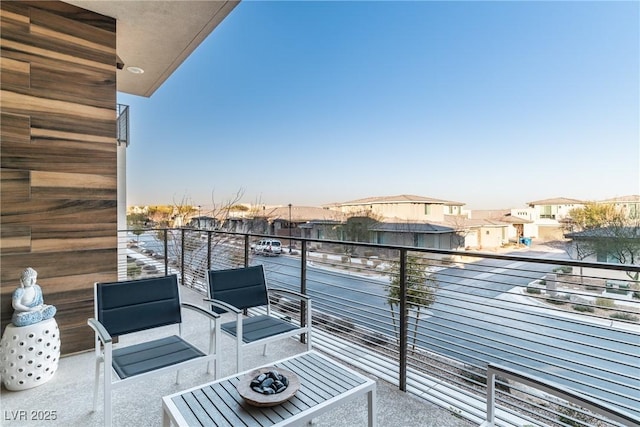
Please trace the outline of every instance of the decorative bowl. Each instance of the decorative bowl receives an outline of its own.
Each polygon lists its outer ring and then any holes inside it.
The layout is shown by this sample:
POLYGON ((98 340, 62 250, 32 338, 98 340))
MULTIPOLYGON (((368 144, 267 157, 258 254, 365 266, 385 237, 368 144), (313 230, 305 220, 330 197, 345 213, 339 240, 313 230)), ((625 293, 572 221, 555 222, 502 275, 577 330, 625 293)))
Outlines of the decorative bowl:
POLYGON ((275 367, 264 367, 252 371, 241 378, 236 388, 238 392, 249 405, 263 407, 274 406, 282 403, 293 397, 300 387, 300 382, 298 377, 293 372, 275 367), (263 394, 252 389, 251 383, 257 376, 267 373, 273 370, 277 372, 287 378, 288 382, 287 388, 280 393, 270 394, 263 394))

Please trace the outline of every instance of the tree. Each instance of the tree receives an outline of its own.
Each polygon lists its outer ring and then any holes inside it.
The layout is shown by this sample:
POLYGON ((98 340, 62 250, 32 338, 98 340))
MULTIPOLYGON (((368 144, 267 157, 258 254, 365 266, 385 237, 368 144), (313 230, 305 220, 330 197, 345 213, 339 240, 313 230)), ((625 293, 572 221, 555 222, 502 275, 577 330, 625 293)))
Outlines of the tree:
POLYGON ((366 210, 364 211, 355 213, 348 217, 345 223, 341 226, 345 239, 352 242, 369 242, 370 228, 381 220, 382 217, 371 212, 371 211, 366 210))
POLYGON ((132 230, 133 234, 137 236, 137 240, 139 243, 139 236, 144 233, 145 224, 147 223, 148 219, 147 215, 143 213, 132 213, 127 215, 127 221, 128 225, 132 230))
MULTIPOLYGON (((411 255, 407 254, 406 267, 407 310, 415 310, 416 315, 414 324, 412 348, 415 352, 418 325, 422 310, 432 305, 435 301, 437 288, 438 284, 432 274, 426 271, 426 266, 424 263, 424 259, 416 255, 411 255)), ((397 334, 399 325, 396 322, 395 313, 397 309, 399 313, 400 299, 400 261, 393 261, 386 270, 390 277, 390 284, 386 286, 387 296, 387 301, 390 306, 393 326, 397 334)))
POLYGON ((569 219, 565 223, 565 230, 571 232, 581 231, 586 230, 599 228, 607 226, 624 218, 624 214, 616 209, 613 204, 605 204, 592 202, 588 202, 582 207, 573 209, 569 211, 569 219))
MULTIPOLYGON (((624 211, 616 209, 615 205, 607 204, 587 203, 584 207, 574 209, 569 212, 570 220, 566 226, 572 231, 565 235, 573 240, 573 245, 577 258, 581 260, 594 255, 601 261, 607 261, 612 260, 620 264, 626 264, 637 265, 640 261, 640 219, 627 216, 624 211)), ((637 272, 627 272, 628 276, 636 282, 639 278, 637 272)))

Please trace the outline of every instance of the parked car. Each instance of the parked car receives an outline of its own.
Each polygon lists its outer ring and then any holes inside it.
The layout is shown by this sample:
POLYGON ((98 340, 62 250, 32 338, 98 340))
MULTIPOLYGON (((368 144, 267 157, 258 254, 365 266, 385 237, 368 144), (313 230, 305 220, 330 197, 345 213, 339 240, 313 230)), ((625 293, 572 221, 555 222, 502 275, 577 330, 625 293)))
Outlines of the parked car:
POLYGON ((282 254, 282 245, 280 241, 275 239, 262 239, 257 242, 251 247, 252 251, 256 254, 268 256, 276 256, 282 254))

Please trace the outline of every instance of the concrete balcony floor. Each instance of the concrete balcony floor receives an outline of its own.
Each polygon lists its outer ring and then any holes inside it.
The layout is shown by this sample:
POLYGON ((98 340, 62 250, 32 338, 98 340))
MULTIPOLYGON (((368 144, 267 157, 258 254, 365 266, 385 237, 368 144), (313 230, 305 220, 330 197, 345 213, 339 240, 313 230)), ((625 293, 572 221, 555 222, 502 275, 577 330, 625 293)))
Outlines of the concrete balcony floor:
MULTIPOLYGON (((93 351, 82 353, 61 358, 57 371, 51 380, 37 387, 22 391, 9 391, 2 387, 0 399, 0 424, 4 426, 103 426, 102 384, 99 391, 97 411, 92 412, 95 357, 93 351), (55 420, 44 421, 34 419, 32 415, 44 415, 55 413, 55 420)), ((161 397, 201 384, 213 381, 214 377, 206 373, 206 364, 201 367, 180 373, 180 384, 175 384, 175 373, 153 376, 117 389, 113 393, 113 425, 130 427, 162 426, 162 406, 161 397)), ((378 425, 382 427, 467 427, 475 425, 449 411, 410 394, 399 391, 397 387, 377 378, 378 425)), ((323 414, 314 420, 313 425, 318 426, 344 427, 365 426, 367 418, 366 398, 362 397, 348 402, 331 412, 323 414)), ((263 356, 261 347, 245 352, 244 369, 265 365, 277 360, 305 351, 307 347, 292 338, 269 346, 268 356, 263 356)), ((208 321, 187 310, 183 315, 184 335, 206 348, 208 321)), ((225 377, 234 373, 236 355, 232 340, 223 334, 222 343, 221 376, 225 377)), ((202 296, 182 287, 182 300, 201 304, 202 296)), ((134 334, 120 340, 123 345, 140 339, 141 335, 134 334)), ((154 334, 168 334, 165 330, 144 333, 144 339, 152 338, 154 334)), ((173 327, 172 332, 177 334, 177 328, 173 327)), ((323 348, 314 348, 321 352, 323 348)))

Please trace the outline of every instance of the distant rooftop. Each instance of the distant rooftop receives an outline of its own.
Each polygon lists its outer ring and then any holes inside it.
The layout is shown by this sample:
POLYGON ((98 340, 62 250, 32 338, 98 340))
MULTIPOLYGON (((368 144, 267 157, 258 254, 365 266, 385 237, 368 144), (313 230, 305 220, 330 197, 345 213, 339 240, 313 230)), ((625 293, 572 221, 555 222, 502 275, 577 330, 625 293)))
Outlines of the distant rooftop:
POLYGON ((627 196, 622 196, 609 199, 601 200, 600 199, 599 203, 619 203, 624 202, 639 203, 640 201, 640 195, 629 195, 627 196))
POLYGON ((437 204, 457 206, 463 206, 465 203, 432 198, 413 195, 406 195, 401 195, 371 197, 333 204, 330 206, 369 204, 398 203, 422 203, 437 204))
MULTIPOLYGON (((337 211, 319 207, 301 206, 296 206, 292 205, 291 210, 291 220, 294 222, 311 222, 309 221, 323 222, 330 221, 328 222, 342 221, 346 219, 344 213, 337 211)), ((255 216, 263 216, 273 220, 289 220, 289 206, 281 206, 277 207, 266 208, 263 213, 259 213, 255 216)))
POLYGON ((566 205, 579 204, 583 204, 586 202, 582 200, 561 197, 546 199, 541 200, 528 202, 528 206, 545 205, 566 205))

